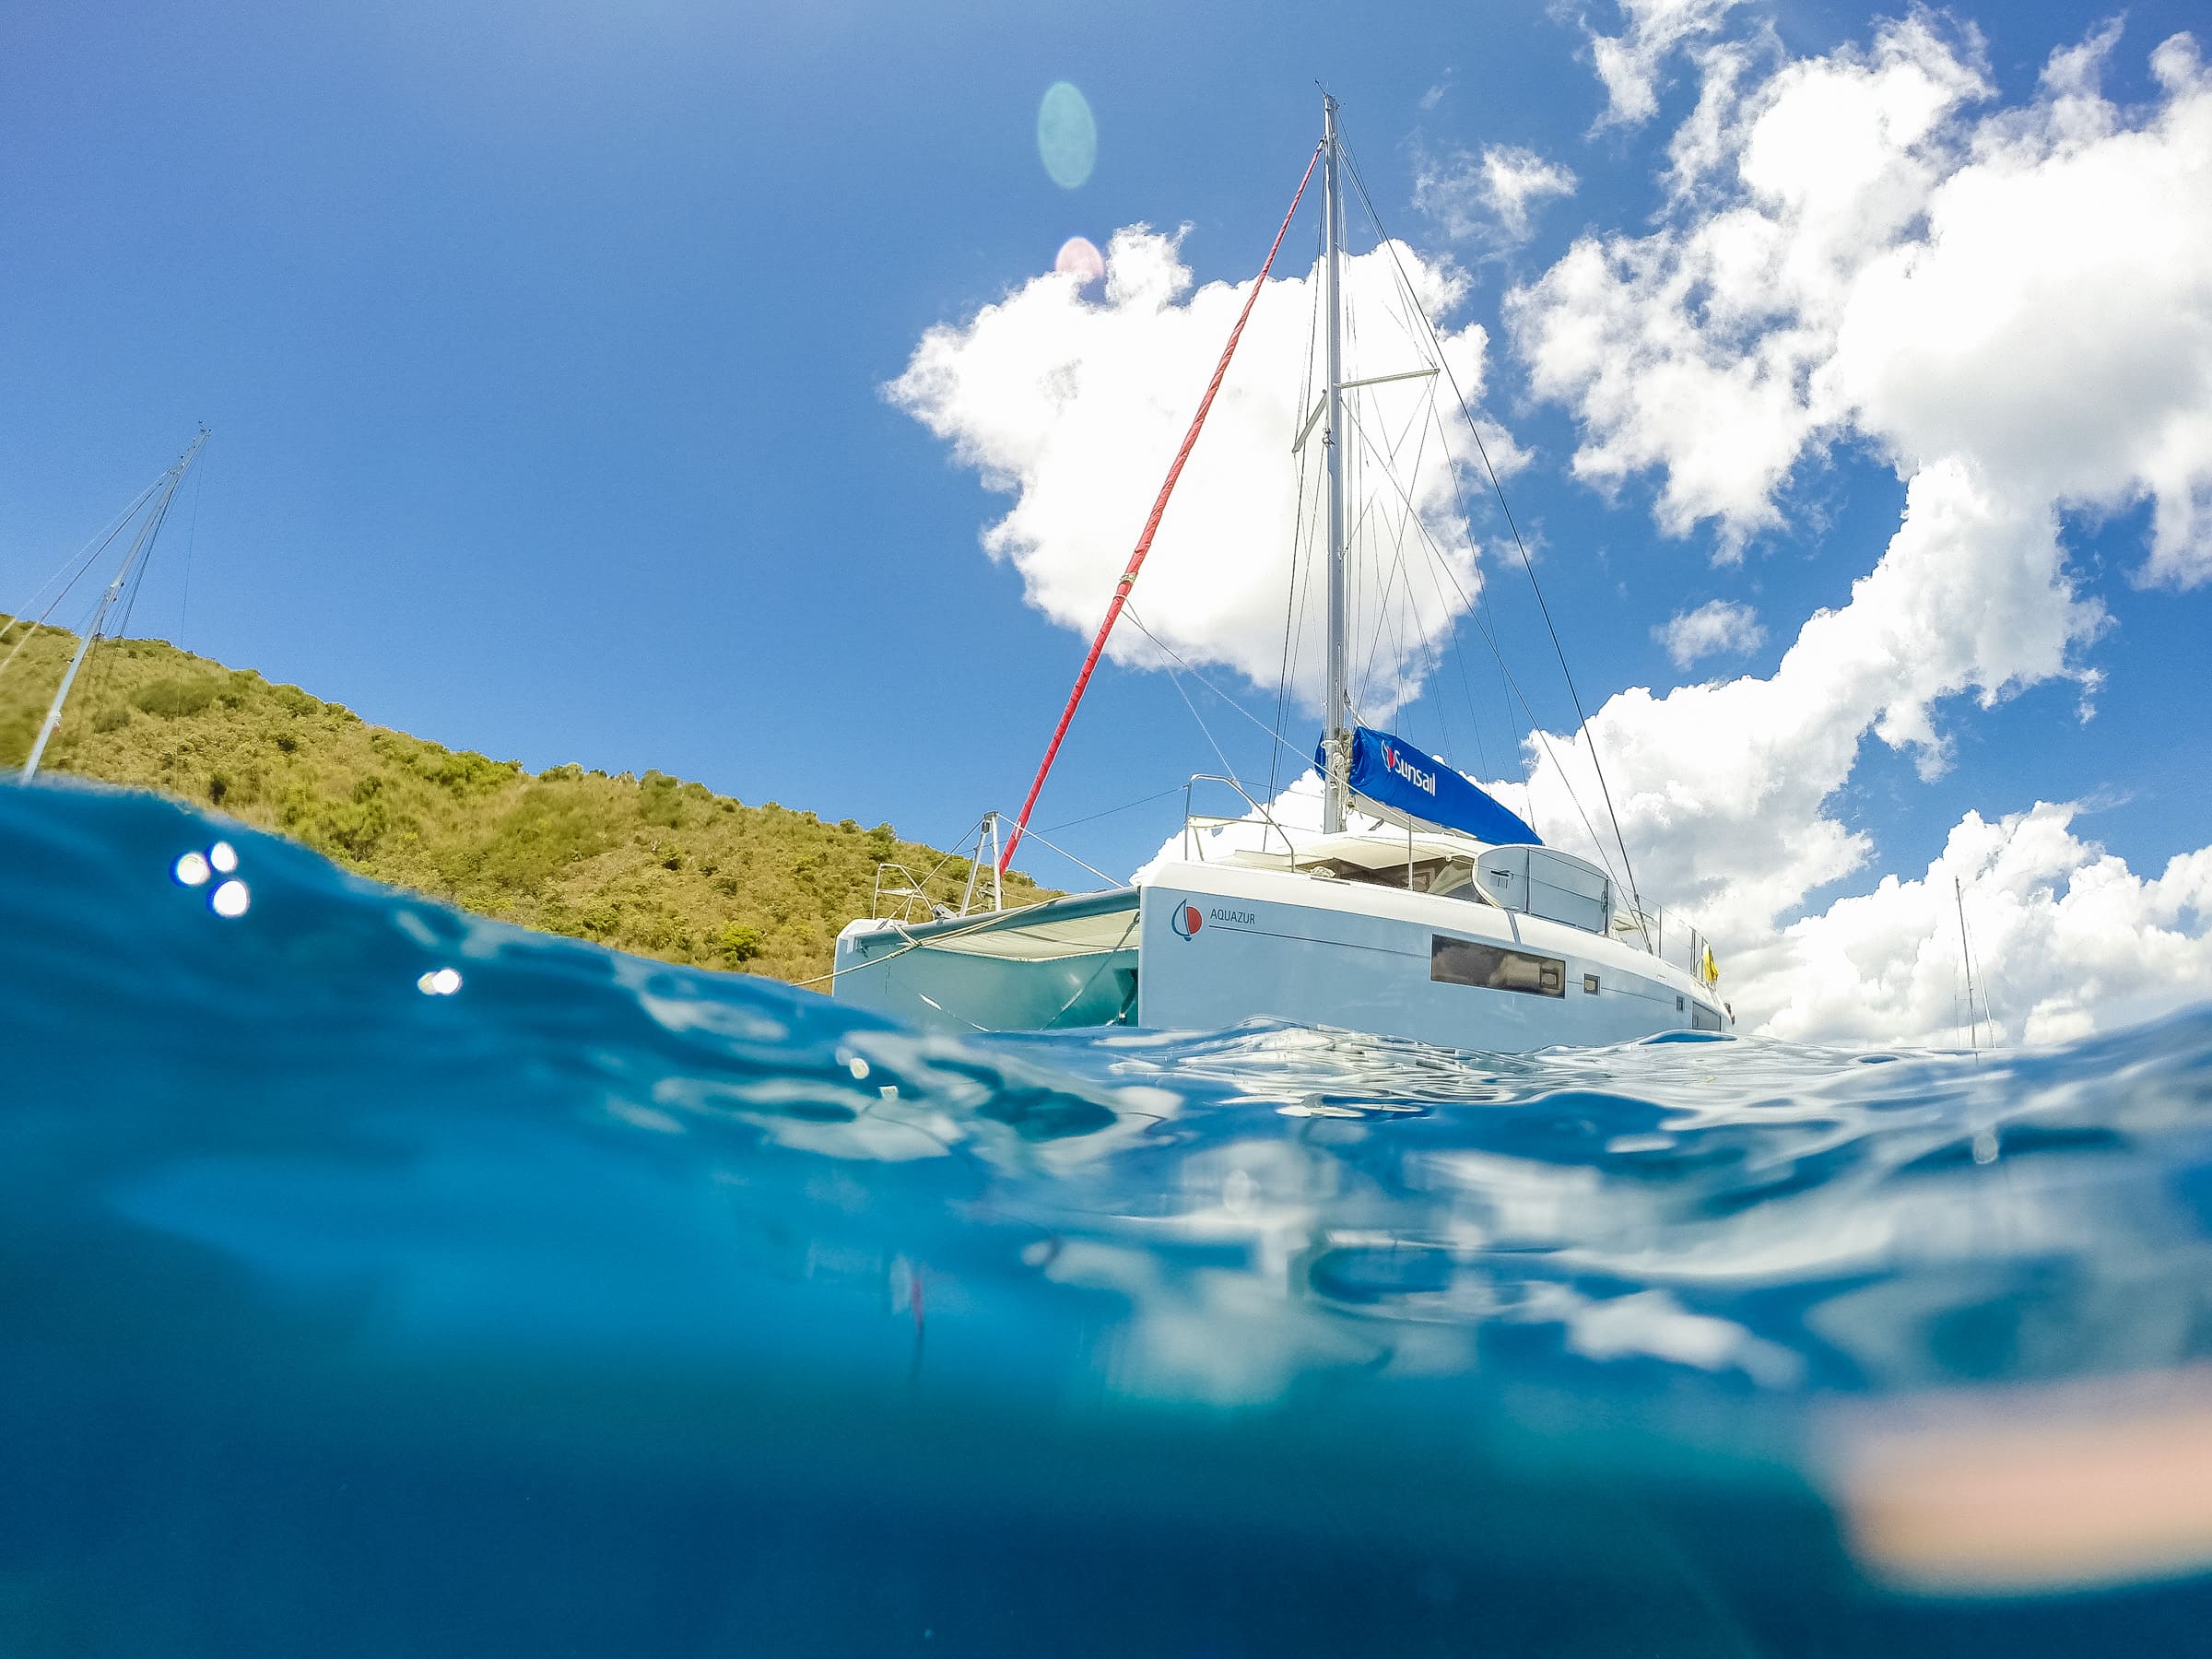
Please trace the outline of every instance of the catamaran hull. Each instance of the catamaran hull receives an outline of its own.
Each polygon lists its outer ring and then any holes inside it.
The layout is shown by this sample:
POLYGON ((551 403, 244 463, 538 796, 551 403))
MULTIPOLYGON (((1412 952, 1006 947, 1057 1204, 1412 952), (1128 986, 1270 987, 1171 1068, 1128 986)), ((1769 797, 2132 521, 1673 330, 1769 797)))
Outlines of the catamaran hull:
POLYGON ((1691 975, 1637 947, 1531 915, 1468 901, 1272 871, 1194 863, 1159 866, 1136 888, 1064 900, 1027 911, 910 928, 856 923, 839 939, 834 996, 925 1028, 957 1030, 1063 1030, 1111 1025, 1210 1030, 1258 1017, 1404 1037, 1455 1048, 1513 1052, 1630 1041, 1667 1031, 1725 1029, 1726 1016, 1691 975))
POLYGON ((1690 976, 1640 947, 1527 914, 1457 900, 1259 870, 1194 864, 1159 867, 1141 888, 1139 1018, 1156 1028, 1212 1029, 1256 1015, 1404 1037, 1450 1047, 1510 1052, 1630 1041, 1673 1030, 1725 1030, 1726 1015, 1690 976))

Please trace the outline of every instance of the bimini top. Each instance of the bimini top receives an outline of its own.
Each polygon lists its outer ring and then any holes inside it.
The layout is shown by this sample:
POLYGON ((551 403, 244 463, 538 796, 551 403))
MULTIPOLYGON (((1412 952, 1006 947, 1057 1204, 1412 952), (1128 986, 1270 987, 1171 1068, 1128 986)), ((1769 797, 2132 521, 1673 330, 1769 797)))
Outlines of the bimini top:
MULTIPOLYGON (((1409 818, 1464 833, 1492 844, 1542 844, 1536 834, 1524 821, 1461 774, 1394 735, 1359 725, 1353 729, 1349 788, 1388 816, 1409 818)), ((1325 770, 1325 754, 1317 747, 1315 763, 1325 770)))

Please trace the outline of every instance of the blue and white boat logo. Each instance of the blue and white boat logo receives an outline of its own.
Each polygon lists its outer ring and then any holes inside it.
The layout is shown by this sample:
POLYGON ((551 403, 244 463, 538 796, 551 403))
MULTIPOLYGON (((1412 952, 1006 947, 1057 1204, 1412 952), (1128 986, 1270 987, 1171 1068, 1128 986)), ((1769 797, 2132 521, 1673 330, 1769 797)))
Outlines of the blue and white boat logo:
POLYGON ((1178 905, 1171 915, 1171 927, 1179 937, 1188 940, 1194 937, 1204 926, 1204 918, 1196 907, 1186 902, 1178 905))

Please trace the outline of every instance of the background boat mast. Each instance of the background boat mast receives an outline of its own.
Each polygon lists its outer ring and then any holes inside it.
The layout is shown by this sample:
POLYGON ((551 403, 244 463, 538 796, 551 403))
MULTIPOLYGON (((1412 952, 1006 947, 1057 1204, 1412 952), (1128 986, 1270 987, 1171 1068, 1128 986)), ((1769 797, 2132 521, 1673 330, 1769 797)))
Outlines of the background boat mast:
POLYGON ((203 428, 176 465, 165 476, 160 493, 142 524, 112 582, 109 585, 81 639, 19 774, 23 782, 35 779, 44 751, 59 725, 65 702, 92 643, 101 637, 107 617, 125 589, 135 569, 142 569, 143 556, 148 553, 187 471, 209 435, 203 428))
POLYGON ((1323 832, 1339 834, 1345 828, 1350 752, 1347 651, 1345 514, 1343 482, 1340 253, 1342 240, 1343 207, 1340 183, 1336 100, 1324 92, 1324 175, 1326 411, 1323 441, 1326 461, 1328 530, 1327 641, 1327 683, 1323 745, 1324 760, 1323 832))

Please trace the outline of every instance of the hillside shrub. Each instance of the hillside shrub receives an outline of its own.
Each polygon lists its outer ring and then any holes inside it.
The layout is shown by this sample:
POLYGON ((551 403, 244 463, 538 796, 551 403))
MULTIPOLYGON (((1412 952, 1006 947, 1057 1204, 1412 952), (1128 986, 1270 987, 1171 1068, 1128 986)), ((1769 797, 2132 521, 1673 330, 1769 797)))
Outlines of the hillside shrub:
POLYGON ((216 687, 206 679, 159 678, 140 688, 130 700, 138 710, 167 719, 175 719, 202 713, 216 699, 216 687))

